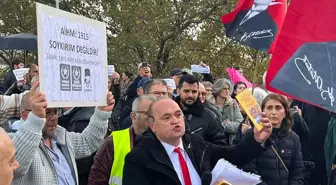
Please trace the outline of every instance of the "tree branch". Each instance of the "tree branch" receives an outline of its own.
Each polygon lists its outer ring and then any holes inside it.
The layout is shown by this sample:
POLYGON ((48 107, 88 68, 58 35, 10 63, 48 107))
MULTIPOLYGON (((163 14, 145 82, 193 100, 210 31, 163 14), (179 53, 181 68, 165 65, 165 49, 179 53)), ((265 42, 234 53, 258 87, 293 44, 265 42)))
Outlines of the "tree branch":
POLYGON ((181 33, 192 24, 198 24, 202 22, 206 19, 217 9, 219 5, 216 5, 212 7, 205 15, 198 19, 190 19, 182 25, 181 25, 175 29, 173 30, 176 30, 171 33, 162 38, 162 39, 166 41, 172 38, 177 36, 177 35, 181 33))

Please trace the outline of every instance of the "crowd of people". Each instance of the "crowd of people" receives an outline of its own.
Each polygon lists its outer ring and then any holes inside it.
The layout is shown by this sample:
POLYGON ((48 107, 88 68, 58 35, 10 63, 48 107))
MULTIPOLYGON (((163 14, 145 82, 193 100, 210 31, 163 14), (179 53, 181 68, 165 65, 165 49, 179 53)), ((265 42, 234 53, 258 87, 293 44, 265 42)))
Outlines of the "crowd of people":
MULTIPOLYGON (((39 87, 38 64, 28 64, 29 71, 23 81, 15 81, 11 70, 4 80, 4 95, 0 96, 1 105, 0 110, 1 125, 0 134, 0 184, 7 185, 122 185, 142 184, 147 185, 202 185, 211 183, 211 179, 207 178, 219 159, 223 158, 245 171, 260 175, 262 185, 301 185, 305 184, 318 185, 333 184, 334 165, 330 167, 331 174, 326 172, 324 156, 324 145, 328 121, 336 115, 311 105, 269 92, 262 85, 249 89, 243 81, 232 85, 231 80, 220 77, 216 79, 210 74, 202 74, 201 80, 188 69, 173 68, 168 76, 175 82, 176 90, 163 79, 153 77, 150 63, 139 63, 137 74, 124 70, 121 76, 116 72, 108 78, 107 106, 97 107, 71 107, 47 108, 48 103, 43 93, 36 91, 39 87), (261 108, 263 129, 257 130, 236 99, 236 95, 247 89, 251 91, 261 108)), ((17 59, 12 60, 13 69, 23 67, 23 62, 17 59)))

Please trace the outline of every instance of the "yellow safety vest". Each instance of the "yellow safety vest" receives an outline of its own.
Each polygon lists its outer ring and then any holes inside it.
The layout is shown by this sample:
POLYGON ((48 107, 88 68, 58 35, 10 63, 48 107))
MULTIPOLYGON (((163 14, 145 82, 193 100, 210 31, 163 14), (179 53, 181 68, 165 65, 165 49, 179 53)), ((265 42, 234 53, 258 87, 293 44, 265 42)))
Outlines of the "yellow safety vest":
POLYGON ((113 137, 114 151, 114 159, 111 171, 109 182, 110 185, 122 185, 122 179, 124 163, 125 156, 131 151, 131 150, 130 128, 118 131, 111 132, 111 136, 113 137))

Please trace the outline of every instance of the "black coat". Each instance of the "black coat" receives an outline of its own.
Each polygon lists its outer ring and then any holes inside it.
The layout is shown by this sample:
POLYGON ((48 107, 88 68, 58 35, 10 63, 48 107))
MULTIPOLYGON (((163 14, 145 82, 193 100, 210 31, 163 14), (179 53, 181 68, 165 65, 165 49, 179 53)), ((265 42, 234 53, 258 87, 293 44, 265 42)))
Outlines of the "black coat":
MULTIPOLYGON (((175 171, 172 163, 162 144, 161 143, 152 132, 146 132, 142 137, 138 138, 133 149, 125 158, 125 162, 123 174, 123 185, 132 185, 136 184, 141 185, 179 185, 181 184, 175 171)), ((211 171, 219 159, 223 158, 236 165, 244 164, 261 154, 265 150, 260 143, 256 142, 252 134, 244 138, 244 139, 239 145, 229 146, 224 146, 214 145, 203 140, 200 136, 193 134, 185 134, 182 138, 183 145, 195 169, 201 178, 201 175, 206 171, 211 171)))
POLYGON ((227 141, 224 129, 219 119, 214 112, 207 108, 200 102, 199 97, 197 100, 192 106, 188 106, 187 109, 184 109, 180 101, 180 97, 176 97, 175 101, 179 104, 180 107, 184 114, 186 122, 188 123, 189 127, 191 133, 194 133, 202 137, 206 141, 211 143, 220 145, 225 146, 227 145, 227 141))
POLYGON ((13 71, 14 70, 10 70, 6 75, 4 78, 4 88, 5 92, 17 81, 13 71))
POLYGON ((301 146, 300 141, 298 135, 291 131, 287 132, 280 132, 280 129, 273 129, 273 131, 270 140, 272 144, 284 162, 289 171, 288 174, 281 162, 278 158, 275 152, 271 148, 267 149, 264 153, 247 165, 245 166, 244 170, 250 172, 257 174, 261 176, 263 183, 260 184, 267 185, 304 185, 304 174, 303 172, 304 168, 302 159, 301 146))

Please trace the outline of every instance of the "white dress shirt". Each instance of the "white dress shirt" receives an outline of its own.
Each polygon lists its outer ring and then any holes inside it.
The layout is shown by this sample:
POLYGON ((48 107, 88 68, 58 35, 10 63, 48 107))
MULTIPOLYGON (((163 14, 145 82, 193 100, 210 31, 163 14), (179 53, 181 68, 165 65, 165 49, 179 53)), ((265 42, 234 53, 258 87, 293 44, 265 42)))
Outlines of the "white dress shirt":
MULTIPOLYGON (((172 163, 175 170, 182 185, 185 185, 183 176, 179 160, 178 155, 178 153, 174 152, 175 147, 169 144, 162 142, 161 142, 167 153, 172 163)), ((180 148, 182 154, 187 164, 188 169, 190 176, 190 180, 191 178, 192 185, 201 185, 201 180, 199 175, 193 165, 189 157, 184 149, 182 142, 182 140, 180 140, 180 145, 179 143, 178 148, 180 148)))

